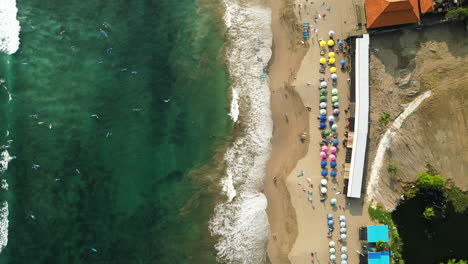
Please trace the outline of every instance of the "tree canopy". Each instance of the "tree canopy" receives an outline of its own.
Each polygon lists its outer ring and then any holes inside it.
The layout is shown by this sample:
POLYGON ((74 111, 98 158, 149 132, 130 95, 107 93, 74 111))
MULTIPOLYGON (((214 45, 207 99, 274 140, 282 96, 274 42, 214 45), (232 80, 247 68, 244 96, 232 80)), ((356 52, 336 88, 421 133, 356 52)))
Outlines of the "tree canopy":
MULTIPOLYGON (((450 259, 446 264, 468 264, 468 262, 465 260, 458 260, 458 261, 455 259, 450 259)), ((439 263, 441 264, 445 264, 446 263, 439 263)))
POLYGON ((420 189, 431 190, 438 190, 443 188, 445 184, 445 180, 439 175, 432 175, 425 172, 419 174, 416 184, 420 189))
POLYGON ((426 207, 424 213, 423 211, 423 215, 426 219, 430 219, 435 216, 434 208, 432 207, 426 207))

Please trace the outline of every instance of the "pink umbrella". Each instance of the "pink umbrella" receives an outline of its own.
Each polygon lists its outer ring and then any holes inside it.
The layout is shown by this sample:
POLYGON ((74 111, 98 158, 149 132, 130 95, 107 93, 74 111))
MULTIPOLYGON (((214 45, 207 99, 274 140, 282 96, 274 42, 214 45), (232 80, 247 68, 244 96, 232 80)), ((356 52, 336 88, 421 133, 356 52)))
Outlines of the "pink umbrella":
POLYGON ((330 161, 331 160, 332 161, 336 161, 336 156, 332 154, 329 156, 330 161))
POLYGON ((326 153, 324 152, 320 152, 320 157, 322 158, 326 158, 326 153))
POLYGON ((333 152, 333 154, 337 152, 337 148, 335 147, 331 147, 330 150, 332 154, 333 152))
POLYGON ((321 149, 322 151, 323 152, 327 152, 328 150, 328 148, 325 144, 324 147, 323 145, 321 149))

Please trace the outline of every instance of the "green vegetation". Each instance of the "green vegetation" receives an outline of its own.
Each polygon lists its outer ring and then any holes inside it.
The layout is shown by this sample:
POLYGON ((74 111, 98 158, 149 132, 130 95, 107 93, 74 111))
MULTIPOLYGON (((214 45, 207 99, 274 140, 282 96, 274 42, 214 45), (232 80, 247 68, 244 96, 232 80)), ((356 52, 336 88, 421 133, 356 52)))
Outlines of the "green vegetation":
POLYGON ((416 184, 417 187, 424 190, 439 190, 443 188, 445 184, 445 180, 439 175, 438 174, 432 175, 426 172, 422 172, 424 173, 419 174, 416 184))
POLYGON ((435 216, 434 208, 432 207, 426 207, 424 213, 423 211, 423 216, 427 219, 429 220, 435 216))
POLYGON ((390 114, 385 112, 380 116, 380 119, 379 119, 381 123, 384 123, 382 124, 387 125, 390 121, 390 114))
POLYGON ((400 169, 396 166, 393 164, 389 164, 387 170, 389 173, 395 176, 399 175, 400 173, 400 169))
POLYGON ((382 224, 388 225, 391 232, 390 251, 392 251, 394 263, 404 263, 402 259, 402 255, 401 254, 403 243, 398 233, 397 228, 394 223, 390 213, 385 210, 381 204, 377 204, 375 209, 369 206, 368 211, 371 221, 376 221, 382 224))
POLYGON ((383 241, 380 240, 376 242, 376 247, 378 251, 384 251, 386 249, 387 243, 383 241))
POLYGON ((452 184, 450 188, 446 189, 444 193, 447 199, 451 201, 451 202, 454 207, 455 212, 459 213, 463 213, 468 207, 468 195, 467 193, 463 193, 460 189, 456 187, 452 184))
POLYGON ((467 19, 468 17, 468 8, 457 8, 459 9, 451 10, 446 14, 446 18, 450 20, 461 21, 463 21, 467 19))
MULTIPOLYGON (((468 261, 464 260, 458 260, 458 261, 455 259, 450 259, 446 264, 468 264, 468 261)), ((439 263, 441 264, 445 264, 446 263, 439 263)))

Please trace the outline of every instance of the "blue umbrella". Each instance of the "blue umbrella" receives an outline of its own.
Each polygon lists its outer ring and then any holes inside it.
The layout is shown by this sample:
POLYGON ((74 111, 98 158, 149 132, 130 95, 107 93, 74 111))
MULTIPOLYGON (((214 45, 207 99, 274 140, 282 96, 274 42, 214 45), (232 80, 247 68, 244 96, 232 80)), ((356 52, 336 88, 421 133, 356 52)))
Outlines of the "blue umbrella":
POLYGON ((325 115, 321 115, 323 116, 320 116, 320 121, 324 122, 325 120, 326 122, 326 118, 327 119, 325 115))
POLYGON ((338 140, 333 140, 333 146, 338 146, 339 142, 338 140))
POLYGON ((343 43, 340 39, 338 42, 339 47, 340 46, 344 45, 343 44, 343 43))
MULTIPOLYGON (((330 166, 332 167, 330 168, 335 168, 337 166, 337 162, 335 161, 331 161, 330 166)), ((333 172, 332 173, 333 175, 333 172)))
POLYGON ((331 214, 327 214, 327 218, 328 220, 332 220, 333 219, 333 215, 331 214))
POLYGON ((331 177, 336 177, 337 176, 337 172, 336 171, 332 171, 331 173, 331 177))
POLYGON ((345 60, 341 60, 340 63, 343 67, 346 63, 346 61, 345 60))
POLYGON ((323 160, 322 162, 321 160, 321 168, 325 168, 327 165, 327 161, 323 160))
POLYGON ((333 226, 334 222, 333 220, 329 220, 328 223, 329 226, 333 226))
POLYGON ((328 171, 326 170, 322 170, 321 175, 323 176, 327 176, 328 175, 328 171))
POLYGON ((325 129, 326 127, 326 123, 321 122, 319 128, 321 129, 325 129))

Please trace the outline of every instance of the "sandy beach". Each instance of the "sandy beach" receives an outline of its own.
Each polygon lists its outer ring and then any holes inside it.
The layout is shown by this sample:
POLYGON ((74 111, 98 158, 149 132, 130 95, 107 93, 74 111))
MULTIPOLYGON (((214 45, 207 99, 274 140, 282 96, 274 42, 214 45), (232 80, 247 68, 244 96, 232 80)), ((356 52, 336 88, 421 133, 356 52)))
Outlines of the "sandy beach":
MULTIPOLYGON (((337 120, 339 144, 337 158, 338 175, 335 180, 328 177, 328 199, 324 202, 320 202, 320 174, 321 170, 319 157, 321 137, 318 127, 319 78, 324 77, 331 84, 329 66, 324 74, 319 73, 320 48, 318 44, 318 38, 328 40, 328 30, 335 30, 335 41, 346 38, 349 32, 357 28, 353 1, 327 3, 299 1, 285 3, 281 0, 271 0, 274 42, 273 57, 270 74, 270 86, 272 93, 272 108, 274 124, 272 156, 267 168, 264 191, 268 199, 268 213, 271 226, 271 236, 268 248, 268 256, 271 263, 311 263, 311 252, 314 252, 314 263, 329 263, 329 241, 336 241, 337 257, 340 261, 340 246, 348 246, 348 263, 357 263, 360 246, 358 239, 358 227, 369 223, 366 207, 362 205, 363 199, 347 200, 343 192, 343 169, 345 150, 341 143, 344 137, 346 119, 344 111, 349 105, 349 96, 348 73, 338 70, 338 81, 336 87, 339 91, 341 115, 337 120), (348 239, 339 244, 339 230, 337 226, 339 214, 346 216, 347 232, 348 239), (309 22, 311 26, 311 37, 305 44, 301 43, 302 22, 309 22), (335 215, 335 228, 330 239, 326 236, 328 230, 326 216, 329 212, 335 215), (287 19, 291 8, 295 12, 299 29, 298 34, 292 34, 293 27, 287 19), (303 144, 299 139, 304 131, 307 135, 307 139, 303 144), (337 206, 330 206, 330 198, 337 198, 337 206), (297 177, 303 169, 305 176, 297 177), (272 183, 275 176, 278 183, 272 183), (313 33, 313 29, 318 29, 317 34, 313 33), (311 107, 310 113, 306 107, 311 107), (317 15, 317 22, 313 21, 317 15)), ((336 55, 336 60, 348 59, 341 53, 336 55)), ((327 110, 330 114, 332 109, 329 105, 327 110)))

